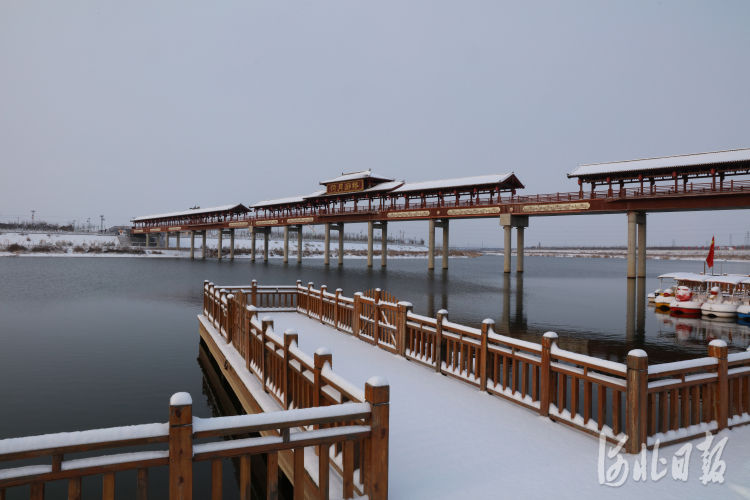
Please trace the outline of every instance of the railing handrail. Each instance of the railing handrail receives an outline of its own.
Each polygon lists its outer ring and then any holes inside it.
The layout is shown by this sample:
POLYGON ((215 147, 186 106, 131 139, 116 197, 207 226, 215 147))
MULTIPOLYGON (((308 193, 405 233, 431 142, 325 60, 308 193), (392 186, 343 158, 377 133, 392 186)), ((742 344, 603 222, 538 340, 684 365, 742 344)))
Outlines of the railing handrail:
MULTIPOLYGON (((429 366, 435 370, 532 409, 544 415, 590 433, 603 432, 607 439, 616 440, 626 434, 636 436, 628 445, 629 452, 639 452, 639 443, 653 444, 653 436, 665 429, 686 428, 689 433, 703 432, 701 426, 696 426, 695 405, 699 405, 699 416, 719 429, 745 422, 737 415, 750 412, 749 398, 737 400, 738 384, 750 383, 750 353, 725 354, 727 345, 711 344, 708 357, 690 361, 649 365, 646 353, 638 350, 629 353, 627 363, 616 362, 558 348, 556 334, 545 334, 541 344, 505 336, 495 332, 493 320, 485 320, 480 329, 449 321, 447 311, 440 310, 434 318, 414 313, 409 302, 390 303, 357 293, 350 299, 339 292, 330 295, 326 287, 297 282, 297 311, 388 351, 429 366), (676 409, 683 414, 664 420, 665 410, 674 413, 674 391, 680 392, 685 403, 679 402, 676 409), (647 424, 640 422, 640 408, 653 418, 657 411, 661 412, 660 422, 647 424), (705 406, 695 398, 710 398, 710 392, 715 390, 720 406, 705 406), (686 408, 693 412, 692 416, 684 414, 686 408), (592 408, 598 396, 597 408, 592 408)), ((340 392, 342 388, 330 375, 330 368, 326 362, 321 369, 321 382, 340 392)), ((675 435, 658 436, 665 442, 676 439, 675 435)), ((304 366, 311 378, 315 367, 304 366)))
POLYGON ((111 447, 120 447, 165 442, 169 432, 168 423, 151 423, 128 426, 123 426, 79 431, 55 433, 15 438, 0 439, 0 461, 5 461, 51 454, 63 454, 88 451, 111 447))

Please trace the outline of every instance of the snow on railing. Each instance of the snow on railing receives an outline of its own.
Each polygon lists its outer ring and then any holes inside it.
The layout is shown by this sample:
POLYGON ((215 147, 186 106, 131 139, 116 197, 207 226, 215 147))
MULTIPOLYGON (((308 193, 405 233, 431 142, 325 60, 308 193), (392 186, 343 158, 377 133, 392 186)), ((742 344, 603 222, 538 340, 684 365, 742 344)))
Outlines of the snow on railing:
POLYGON ((366 494, 371 498, 387 498, 388 386, 380 384, 380 378, 374 377, 365 385, 365 403, 352 403, 238 416, 200 418, 192 416, 192 399, 188 393, 177 393, 170 399, 169 422, 52 434, 0 440, 0 461, 22 462, 47 457, 48 464, 22 465, 0 470, 0 498, 5 498, 6 489, 31 485, 31 498, 43 498, 45 482, 67 479, 69 498, 81 498, 83 476, 102 475, 102 498, 115 498, 115 473, 136 469, 136 488, 139 498, 146 498, 150 469, 159 466, 168 466, 169 497, 191 500, 194 463, 211 460, 212 498, 221 498, 223 458, 240 458, 239 485, 242 497, 250 491, 249 458, 253 455, 264 455, 267 469, 265 488, 271 498, 278 487, 279 453, 286 453, 294 468, 295 497, 303 497, 305 488, 305 447, 317 447, 317 456, 309 454, 307 461, 315 460, 309 469, 318 470, 317 490, 320 498, 329 498, 330 449, 339 450, 342 480, 340 495, 347 499, 366 494), (167 444, 163 448, 76 458, 71 455, 102 450, 118 450, 124 447, 153 447, 154 444, 167 444), (239 438, 250 433, 260 433, 261 437, 239 438))
MULTIPOLYGON (((413 313, 409 302, 391 303, 365 296, 358 291, 352 298, 342 296, 340 288, 332 295, 324 285, 317 289, 311 284, 296 283, 297 312, 351 334, 362 340, 456 378, 557 420, 590 433, 604 432, 609 439, 616 440, 624 435, 635 436, 628 444, 632 453, 640 451, 640 443, 653 443, 652 436, 680 428, 696 429, 696 419, 717 419, 716 429, 750 422, 750 396, 750 353, 734 353, 720 358, 721 346, 710 347, 708 358, 649 366, 646 352, 635 350, 629 353, 627 363, 614 362, 562 349, 557 346, 557 334, 547 333, 540 344, 497 334, 492 320, 485 320, 479 329, 448 321, 448 311, 440 310, 434 318, 413 313), (722 379, 722 362, 729 367, 722 379)), ((666 433, 667 438, 678 433, 666 433)), ((336 392, 325 392, 329 397, 336 392)))

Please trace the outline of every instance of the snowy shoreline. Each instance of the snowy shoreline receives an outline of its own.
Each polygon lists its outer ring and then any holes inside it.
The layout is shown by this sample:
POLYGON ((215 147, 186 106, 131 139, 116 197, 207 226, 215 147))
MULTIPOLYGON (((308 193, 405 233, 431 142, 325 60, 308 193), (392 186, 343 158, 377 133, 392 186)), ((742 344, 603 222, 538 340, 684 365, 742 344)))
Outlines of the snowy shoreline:
MULTIPOLYGON (((174 237, 170 249, 121 246, 119 236, 90 233, 39 233, 7 232, 0 234, 0 257, 34 257, 129 257, 152 258, 189 258, 189 249, 184 245, 188 242, 184 240, 179 250, 174 247, 174 237)), ((532 257, 626 259, 626 249, 561 248, 557 249, 525 248, 525 256, 532 257)), ((704 261, 707 249, 649 249, 646 257, 651 260, 704 261)), ((388 259, 427 259, 427 247, 419 245, 391 244, 388 250, 388 259)), ((718 261, 741 263, 750 262, 750 249, 719 249, 714 257, 718 261)), ((503 251, 463 248, 450 250, 450 258, 469 258, 483 256, 503 256, 503 251)), ((345 258, 350 259, 366 259, 367 242, 345 241, 345 258)), ((303 258, 323 258, 323 241, 309 240, 303 242, 303 258)), ((235 259, 249 259, 251 240, 238 237, 235 241, 235 259)), ((271 239, 269 243, 269 259, 281 259, 283 255, 283 240, 271 239)), ((218 243, 217 238, 207 238, 208 258, 216 258, 218 243)), ((297 243, 293 239, 289 244, 289 261, 297 260, 297 243)), ((262 241, 256 243, 256 259, 262 259, 262 241)), ((337 258, 337 242, 331 244, 331 259, 337 258)), ((200 241, 196 241, 195 258, 201 257, 200 241)), ((224 241, 224 255, 228 257, 228 241, 224 241)), ((374 258, 380 258, 378 241, 374 258)), ((436 258, 441 258, 439 250, 436 258)))

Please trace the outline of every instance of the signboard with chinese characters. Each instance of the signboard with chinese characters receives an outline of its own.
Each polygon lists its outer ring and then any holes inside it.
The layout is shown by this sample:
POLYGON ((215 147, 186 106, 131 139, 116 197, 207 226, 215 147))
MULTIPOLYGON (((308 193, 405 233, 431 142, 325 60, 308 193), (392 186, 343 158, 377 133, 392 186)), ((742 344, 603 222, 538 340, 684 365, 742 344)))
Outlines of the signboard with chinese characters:
POLYGON ((334 194, 355 192, 364 190, 364 179, 356 179, 349 181, 344 181, 332 183, 326 185, 327 194, 334 194))

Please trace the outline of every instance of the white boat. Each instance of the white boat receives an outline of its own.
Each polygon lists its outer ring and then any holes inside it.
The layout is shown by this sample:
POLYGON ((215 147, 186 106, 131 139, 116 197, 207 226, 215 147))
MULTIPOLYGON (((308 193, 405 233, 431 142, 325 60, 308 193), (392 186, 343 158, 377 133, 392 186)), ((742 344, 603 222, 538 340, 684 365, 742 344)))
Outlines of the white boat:
POLYGON ((739 304, 737 308, 737 315, 739 320, 744 321, 750 321, 750 278, 745 278, 740 284, 742 291, 742 297, 739 304))
POLYGON ((660 283, 659 288, 648 294, 647 297, 649 303, 655 303, 657 298, 664 292, 663 287, 663 279, 668 278, 672 278, 672 273, 667 273, 669 274, 665 274, 658 276, 658 278, 660 283))
POLYGON ((707 276, 706 282, 710 288, 708 296, 701 308, 702 315, 714 318, 732 318, 736 316, 739 304, 739 301, 735 294, 737 287, 745 278, 744 276, 734 275, 723 275, 721 276, 707 276))
POLYGON ((676 315, 697 316, 701 314, 701 307, 705 299, 703 291, 706 275, 691 273, 675 273, 673 277, 678 283, 674 298, 669 304, 670 314, 676 315))
POLYGON ((648 295, 648 301, 654 304, 657 309, 668 310, 671 302, 674 297, 674 292, 673 288, 669 287, 665 289, 663 287, 663 279, 674 279, 676 275, 684 273, 668 273, 658 276, 660 283, 660 287, 656 290, 648 295))

